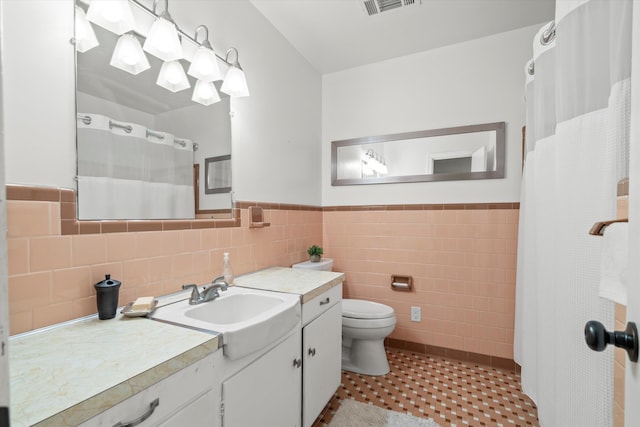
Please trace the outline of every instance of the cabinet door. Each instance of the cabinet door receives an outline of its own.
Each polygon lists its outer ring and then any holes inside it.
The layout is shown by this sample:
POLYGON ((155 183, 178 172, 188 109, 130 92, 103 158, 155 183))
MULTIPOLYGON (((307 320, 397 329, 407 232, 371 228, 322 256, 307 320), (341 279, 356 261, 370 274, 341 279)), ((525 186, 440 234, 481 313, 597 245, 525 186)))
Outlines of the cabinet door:
POLYGON ((342 317, 341 303, 338 303, 316 319, 303 328, 303 427, 310 427, 341 384, 341 337, 342 317))
POLYGON ((219 425, 219 413, 216 406, 220 402, 216 399, 214 389, 206 393, 159 425, 159 427, 213 427, 219 425))
POLYGON ((302 361, 300 356, 301 340, 301 333, 299 330, 276 347, 236 374, 223 382, 222 388, 223 406, 223 427, 248 427, 252 426, 269 427, 299 427, 301 422, 301 370, 302 361))

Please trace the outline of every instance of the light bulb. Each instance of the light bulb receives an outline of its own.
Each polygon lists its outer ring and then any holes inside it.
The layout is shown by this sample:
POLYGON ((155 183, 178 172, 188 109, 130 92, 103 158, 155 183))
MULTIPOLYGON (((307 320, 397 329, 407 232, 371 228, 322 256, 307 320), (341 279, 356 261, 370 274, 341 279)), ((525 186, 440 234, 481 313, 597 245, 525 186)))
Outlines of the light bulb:
POLYGON ((211 87, 210 86, 206 84, 201 84, 203 85, 199 85, 198 92, 198 96, 206 100, 210 99, 213 95, 213 91, 211 87))
POLYGON ((76 6, 75 9, 75 42, 77 51, 81 52, 85 52, 99 45, 99 44, 92 27, 84 12, 80 7, 76 6))
POLYGON ((117 22, 122 19, 123 15, 122 10, 118 4, 112 4, 107 2, 101 12, 102 17, 110 22, 117 22))
POLYGON ((144 50, 164 61, 171 61, 183 58, 183 53, 181 43, 178 35, 176 26, 168 20, 161 17, 153 23, 143 46, 144 50))
POLYGON ((225 77, 221 90, 226 93, 233 97, 240 97, 249 96, 249 93, 244 73, 241 69, 234 66, 230 66, 225 77))
POLYGON ((169 83, 174 85, 178 84, 181 80, 181 76, 179 72, 174 68, 176 67, 172 67, 168 70, 166 78, 169 83))
POLYGON ((196 83, 192 98, 192 100, 206 106, 213 104, 220 101, 220 97, 213 83, 211 82, 205 82, 197 79, 196 83))
POLYGON ((92 22, 118 35, 121 35, 134 29, 135 25, 133 15, 128 0, 92 0, 87 11, 87 19, 92 22))
POLYGON ((124 63, 128 65, 134 65, 138 63, 140 59, 138 53, 132 46, 128 44, 123 49, 121 58, 124 63))
POLYGON ((142 50, 138 40, 133 34, 128 33, 121 36, 118 40, 111 59, 110 65, 135 75, 150 68, 150 65, 143 51, 142 50))
POLYGON ((209 74, 213 71, 213 67, 211 63, 208 61, 201 61, 198 65, 197 70, 202 74, 209 74))
POLYGON ((173 92, 177 92, 190 87, 190 85, 181 63, 177 60, 176 60, 163 63, 156 83, 161 86, 173 92))
POLYGON ((200 46, 194 55, 190 66, 187 72, 190 75, 201 81, 208 82, 223 79, 219 69, 215 53, 210 49, 204 46, 200 46))

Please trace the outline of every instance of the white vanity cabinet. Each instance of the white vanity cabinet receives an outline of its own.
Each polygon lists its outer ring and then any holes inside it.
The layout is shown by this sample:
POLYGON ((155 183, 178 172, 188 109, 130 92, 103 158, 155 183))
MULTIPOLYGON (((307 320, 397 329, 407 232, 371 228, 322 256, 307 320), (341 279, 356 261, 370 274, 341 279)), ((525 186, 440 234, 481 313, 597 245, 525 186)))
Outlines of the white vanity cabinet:
POLYGON ((297 330, 281 343, 235 374, 227 379, 222 384, 222 427, 247 427, 251 426, 270 427, 300 427, 301 399, 300 401, 302 361, 300 354, 301 342, 301 333, 298 325, 297 330))
POLYGON ((302 340, 303 364, 302 413, 303 427, 310 427, 341 384, 341 374, 342 312, 341 308, 342 292, 342 284, 332 288, 302 305, 303 336, 302 340))
POLYGON ((80 427, 102 427, 129 426, 150 427, 154 426, 173 427, 218 427, 220 418, 218 400, 219 390, 215 390, 215 385, 221 381, 215 377, 220 374, 215 371, 221 363, 223 351, 219 350, 173 374, 152 386, 145 389, 81 424, 80 427))

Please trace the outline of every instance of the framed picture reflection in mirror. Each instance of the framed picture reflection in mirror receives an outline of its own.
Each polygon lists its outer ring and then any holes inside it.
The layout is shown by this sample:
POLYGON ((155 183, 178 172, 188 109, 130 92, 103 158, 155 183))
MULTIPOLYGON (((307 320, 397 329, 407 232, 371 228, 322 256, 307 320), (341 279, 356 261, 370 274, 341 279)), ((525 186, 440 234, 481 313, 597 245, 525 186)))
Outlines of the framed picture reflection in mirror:
POLYGON ((229 193, 231 190, 231 155, 222 155, 224 156, 211 157, 205 159, 205 194, 229 193))

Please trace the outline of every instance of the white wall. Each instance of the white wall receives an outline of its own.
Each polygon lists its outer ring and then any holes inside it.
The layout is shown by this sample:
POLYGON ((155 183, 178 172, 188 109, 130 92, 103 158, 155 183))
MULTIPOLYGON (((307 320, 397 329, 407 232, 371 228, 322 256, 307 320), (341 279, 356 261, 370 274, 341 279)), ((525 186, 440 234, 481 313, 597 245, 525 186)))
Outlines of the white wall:
POLYGON ((460 44, 330 74, 323 76, 322 127, 322 198, 324 206, 372 204, 515 202, 519 200, 521 168, 521 129, 525 121, 525 106, 523 98, 524 64, 531 55, 532 38, 540 25, 524 28, 460 44), (493 122, 506 121, 506 170, 504 179, 348 186, 331 187, 331 141, 377 135, 493 122))
MULTIPOLYGON (((7 238, 6 240, 7 233, 3 232, 0 238, 0 407, 4 407, 9 408, 10 399, 9 370, 9 353, 8 349, 9 325, 8 283, 7 238)), ((0 229, 6 230, 6 205, 5 176, 4 169, 0 171, 0 229)), ((4 110, 0 100, 0 162, 4 162, 4 110)), ((4 72, 4 49, 0 46, 0 53, 3 57, 0 61, 0 77, 4 72)), ((4 27, 1 17, 5 14, 1 4, 0 3, 0 33, 1 35, 4 27)), ((1 81, 0 84, 0 96, 4 89, 1 81)), ((0 37, 0 43, 4 43, 4 37, 0 37)))
POLYGON ((320 149, 321 143, 321 76, 249 2, 233 0, 203 2, 198 0, 183 0, 172 2, 170 8, 172 16, 185 27, 195 28, 198 23, 209 22, 210 40, 217 51, 222 52, 232 45, 240 51, 240 62, 247 76, 251 97, 234 99, 231 104, 233 145, 232 149, 233 189, 237 200, 263 201, 300 204, 321 205, 320 179, 321 175, 320 149))
POLYGON ((11 184, 23 184, 75 188, 76 157, 75 148, 74 48, 70 41, 73 36, 73 23, 74 11, 73 0, 38 0, 20 1, 1 1, 2 9, 4 74, 3 79, 4 91, 3 95, 5 128, 5 159, 6 183, 11 184))
MULTIPOLYGON (((232 45, 240 51, 240 62, 247 75, 251 97, 233 100, 232 105, 235 115, 232 125, 233 143, 233 182, 236 199, 321 205, 320 174, 321 94, 321 77, 247 0, 220 0, 216 1, 182 0, 170 2, 170 12, 181 28, 191 35, 199 24, 207 25, 210 31, 209 39, 219 55, 232 45)), ((69 41, 73 36, 73 0, 4 0, 2 5, 4 71, 6 136, 5 166, 8 183, 75 188, 74 176, 76 169, 75 146, 74 50, 69 41)))

